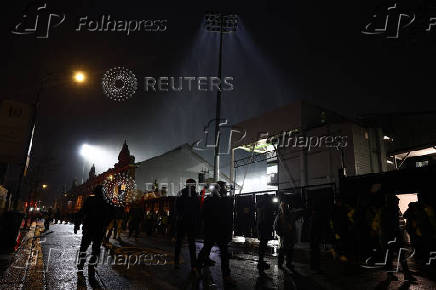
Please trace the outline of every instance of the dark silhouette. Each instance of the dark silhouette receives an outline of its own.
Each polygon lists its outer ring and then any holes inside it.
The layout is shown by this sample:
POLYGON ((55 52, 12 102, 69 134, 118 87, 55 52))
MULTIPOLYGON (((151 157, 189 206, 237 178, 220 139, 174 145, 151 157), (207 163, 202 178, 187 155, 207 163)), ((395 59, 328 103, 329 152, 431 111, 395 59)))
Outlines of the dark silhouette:
POLYGON ((264 261, 264 257, 267 249, 267 244, 269 240, 273 239, 273 231, 274 215, 274 211, 271 197, 267 194, 257 197, 260 199, 256 205, 256 211, 257 225, 258 237, 260 241, 259 246, 259 261, 257 267, 261 273, 265 270, 269 269, 271 267, 264 261))
POLYGON ((179 268, 179 260, 182 241, 185 235, 187 235, 188 239, 191 263, 192 270, 196 270, 196 257, 195 236, 200 214, 199 215, 200 203, 196 188, 196 181, 192 179, 188 179, 186 182, 186 186, 180 193, 175 202, 176 228, 175 258, 175 268, 179 268))
POLYGON ((53 217, 52 208, 50 207, 46 213, 45 215, 44 222, 44 231, 48 231, 49 230, 49 226, 51 221, 53 217))
POLYGON ((113 208, 103 199, 103 189, 101 185, 95 187, 92 195, 88 197, 83 206, 76 215, 74 230, 76 234, 81 224, 83 224, 82 228, 83 232, 80 248, 77 267, 79 271, 82 271, 86 260, 86 251, 92 242, 92 253, 88 265, 89 276, 95 276, 95 265, 97 264, 102 242, 105 235, 105 231, 109 223, 113 216, 113 208))
POLYGON ((130 209, 129 216, 128 228, 129 230, 129 239, 134 233, 134 237, 137 238, 139 234, 140 230, 140 224, 143 219, 144 216, 142 208, 137 205, 135 205, 130 209))
POLYGON ((226 183, 219 180, 215 189, 213 190, 212 195, 206 198, 203 204, 201 213, 204 221, 204 245, 198 256, 198 263, 200 267, 208 263, 208 258, 212 248, 215 244, 220 248, 221 265, 221 269, 224 282, 227 286, 231 286, 235 284, 230 275, 228 244, 232 239, 233 215, 233 202, 231 198, 227 196, 226 183))
POLYGON ((304 209, 293 209, 288 207, 288 204, 282 201, 280 204, 280 209, 278 214, 274 222, 274 228, 277 234, 280 238, 280 246, 278 252, 278 267, 283 270, 283 264, 286 256, 286 267, 289 269, 293 269, 292 263, 294 246, 297 241, 297 236, 296 221, 304 214, 304 209))

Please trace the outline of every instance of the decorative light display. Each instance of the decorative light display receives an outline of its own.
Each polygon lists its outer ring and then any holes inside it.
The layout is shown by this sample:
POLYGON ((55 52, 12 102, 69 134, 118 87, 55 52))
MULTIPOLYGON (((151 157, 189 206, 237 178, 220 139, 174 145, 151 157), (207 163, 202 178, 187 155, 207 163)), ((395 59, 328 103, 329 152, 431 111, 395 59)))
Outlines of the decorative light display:
POLYGON ((115 101, 120 102, 124 102, 133 96, 137 89, 137 78, 133 72, 123 67, 116 67, 106 71, 102 79, 102 87, 105 95, 109 98, 115 101))
POLYGON ((112 205, 119 207, 123 207, 127 205, 132 199, 129 195, 133 194, 136 187, 136 184, 133 178, 123 173, 124 174, 117 173, 110 178, 106 179, 103 184, 103 188, 105 200, 112 205))

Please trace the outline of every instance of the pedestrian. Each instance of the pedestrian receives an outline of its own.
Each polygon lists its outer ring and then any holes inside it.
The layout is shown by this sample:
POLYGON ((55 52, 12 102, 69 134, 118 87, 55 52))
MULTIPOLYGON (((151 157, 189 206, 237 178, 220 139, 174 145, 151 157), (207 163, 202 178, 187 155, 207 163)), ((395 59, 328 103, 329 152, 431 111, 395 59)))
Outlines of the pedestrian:
POLYGON ((148 212, 145 217, 145 227, 147 235, 147 236, 151 237, 153 232, 153 220, 152 213, 150 212, 148 212))
POLYGON ((409 281, 416 281, 408 267, 407 258, 405 254, 404 228, 400 227, 400 217, 399 200, 397 196, 389 192, 384 192, 384 203, 381 212, 381 224, 379 236, 380 242, 380 246, 383 250, 383 252, 386 256, 386 264, 385 268, 387 272, 387 280, 399 280, 393 273, 392 268, 394 257, 394 253, 397 252, 399 262, 402 267, 404 275, 404 280, 409 281))
POLYGON ((297 209, 289 208, 289 205, 282 201, 281 200, 279 212, 276 217, 274 223, 274 229, 279 237, 278 264, 279 269, 283 269, 283 263, 286 256, 286 267, 289 269, 293 269, 292 263, 294 246, 297 241, 297 236, 296 221, 304 214, 304 209, 297 209))
POLYGON ((60 222, 61 215, 60 210, 59 208, 56 208, 56 210, 54 218, 54 222, 56 225, 59 221, 60 222))
POLYGON ((264 259, 267 249, 267 244, 269 240, 273 239, 273 234, 274 212, 272 199, 267 193, 258 197, 259 200, 256 205, 256 217, 258 238, 260 242, 258 251, 259 255, 259 259, 257 267, 259 272, 263 273, 263 271, 269 269, 270 265, 264 261, 264 259))
POLYGON ((196 257, 195 236, 198 224, 200 213, 199 215, 200 203, 198 194, 196 191, 196 181, 192 179, 188 179, 186 182, 186 186, 180 193, 175 202, 176 228, 175 258, 175 268, 179 269, 179 261, 182 242, 186 234, 188 240, 191 264, 191 268, 193 271, 197 271, 196 262, 196 257))
POLYGON ((355 209, 345 202, 344 197, 337 197, 333 210, 331 218, 331 230, 334 236, 334 257, 336 257, 342 262, 349 262, 351 258, 354 258, 355 254, 354 238, 355 228, 355 209))
POLYGON ((110 222, 107 228, 106 238, 107 242, 112 235, 113 234, 114 239, 120 240, 120 235, 122 227, 122 223, 124 218, 124 207, 118 206, 114 206, 113 209, 113 218, 110 222))
POLYGON ((204 245, 198 256, 198 264, 200 268, 206 264, 210 266, 209 257, 212 247, 216 244, 220 250, 221 264, 221 269, 223 280, 226 286, 229 287, 235 286, 235 283, 230 275, 228 244, 232 240, 233 220, 233 201, 227 194, 226 183, 222 181, 218 181, 212 192, 211 196, 207 197, 204 201, 201 211, 201 215, 204 222, 204 245))
POLYGON ((49 226, 51 221, 53 217, 52 212, 52 208, 50 207, 46 213, 45 215, 44 222, 44 231, 48 231, 49 230, 49 226))
POLYGON ((100 252, 100 248, 105 234, 105 230, 113 216, 113 209, 105 200, 103 196, 103 187, 98 184, 93 191, 93 195, 89 196, 80 210, 76 215, 74 231, 76 235, 82 223, 82 238, 79 253, 77 266, 79 271, 83 271, 84 265, 86 261, 86 251, 92 242, 92 250, 91 257, 88 264, 89 277, 94 277, 95 273, 95 267, 97 263, 100 252))
POLYGON ((323 213, 321 202, 317 201, 312 201, 311 216, 310 241, 310 267, 313 272, 317 273, 321 273, 320 266, 320 254, 321 256, 320 247, 321 242, 325 229, 326 221, 328 221, 325 216, 324 211, 323 213))
POLYGON ((129 232, 129 238, 134 234, 132 233, 136 234, 133 236, 137 239, 140 231, 140 224, 143 218, 143 213, 142 209, 138 204, 134 204, 131 208, 129 214, 129 220, 128 224, 129 232))

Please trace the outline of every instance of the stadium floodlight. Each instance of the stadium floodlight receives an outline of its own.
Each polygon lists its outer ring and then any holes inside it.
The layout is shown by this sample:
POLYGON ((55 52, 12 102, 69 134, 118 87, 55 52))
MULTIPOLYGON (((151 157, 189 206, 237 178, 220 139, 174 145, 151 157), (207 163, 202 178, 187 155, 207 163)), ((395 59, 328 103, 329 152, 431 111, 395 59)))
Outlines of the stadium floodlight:
MULTIPOLYGON (((223 15, 222 13, 206 13, 205 18, 205 27, 207 31, 212 32, 216 32, 220 33, 219 49, 218 62, 218 77, 222 80, 222 59, 223 37, 223 33, 228 33, 235 32, 237 28, 238 22, 238 18, 236 14, 223 15)), ((221 117, 221 100, 222 90, 218 88, 217 93, 216 109, 215 132, 215 145, 214 168, 214 181, 218 181, 220 178, 220 161, 219 152, 220 142, 219 125, 221 117)))

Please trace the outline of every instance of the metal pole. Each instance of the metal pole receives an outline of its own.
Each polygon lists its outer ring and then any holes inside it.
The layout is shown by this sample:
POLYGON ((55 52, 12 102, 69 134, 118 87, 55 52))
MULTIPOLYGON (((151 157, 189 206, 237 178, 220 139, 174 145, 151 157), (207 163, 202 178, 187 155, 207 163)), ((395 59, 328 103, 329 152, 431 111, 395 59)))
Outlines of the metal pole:
POLYGON ((231 154, 230 171, 230 180, 231 184, 234 184, 235 177, 234 179, 235 174, 233 173, 235 173, 234 162, 234 153, 235 149, 233 148, 231 148, 231 154))
MULTIPOLYGON (((214 181, 218 181, 220 178, 220 163, 219 152, 220 136, 219 127, 221 116, 221 94, 222 96, 221 87, 221 83, 217 91, 216 112, 215 135, 215 147, 214 170, 214 181)), ((222 58, 223 36, 223 16, 224 15, 220 14, 220 34, 219 53, 218 72, 218 76, 221 81, 222 78, 222 58)))
POLYGON ((20 196, 21 192, 22 184, 24 176, 24 173, 26 169, 27 159, 30 154, 29 150, 30 148, 33 136, 35 133, 37 121, 38 110, 40 99, 40 97, 44 88, 44 78, 41 83, 40 87, 37 92, 36 97, 34 104, 34 110, 33 114, 32 121, 28 138, 26 145, 25 156, 23 162, 24 162, 23 166, 20 171, 20 177, 19 175, 18 185, 17 189, 13 198, 13 209, 16 210, 18 205, 18 200, 20 196))

